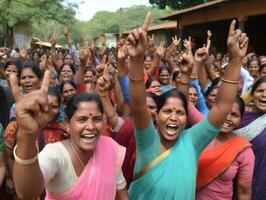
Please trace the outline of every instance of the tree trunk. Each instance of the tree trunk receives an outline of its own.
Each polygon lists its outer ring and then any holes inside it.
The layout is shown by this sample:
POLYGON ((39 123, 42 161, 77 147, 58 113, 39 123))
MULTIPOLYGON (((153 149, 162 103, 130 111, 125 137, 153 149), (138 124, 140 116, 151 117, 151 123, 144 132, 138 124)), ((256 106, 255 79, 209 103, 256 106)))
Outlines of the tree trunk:
POLYGON ((5 39, 4 37, 5 41, 5 46, 9 48, 13 48, 14 44, 14 31, 13 27, 9 27, 7 23, 5 24, 4 25, 4 33, 5 39))

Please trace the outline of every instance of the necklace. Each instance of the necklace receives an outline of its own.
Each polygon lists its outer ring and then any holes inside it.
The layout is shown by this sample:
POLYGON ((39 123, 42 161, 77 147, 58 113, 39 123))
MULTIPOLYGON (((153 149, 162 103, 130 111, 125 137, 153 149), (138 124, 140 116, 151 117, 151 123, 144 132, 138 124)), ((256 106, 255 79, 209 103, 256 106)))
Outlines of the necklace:
POLYGON ((76 157, 77 157, 83 168, 84 170, 85 166, 85 165, 79 156, 77 152, 74 147, 72 142, 70 142, 71 144, 71 146, 73 150, 76 157))

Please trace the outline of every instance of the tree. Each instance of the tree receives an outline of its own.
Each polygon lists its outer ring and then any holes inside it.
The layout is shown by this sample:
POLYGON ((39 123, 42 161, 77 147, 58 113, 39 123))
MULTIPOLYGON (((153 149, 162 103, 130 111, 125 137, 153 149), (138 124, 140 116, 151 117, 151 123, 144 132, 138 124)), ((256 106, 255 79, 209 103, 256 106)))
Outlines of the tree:
POLYGON ((32 28, 32 23, 40 22, 42 19, 49 20, 53 20, 58 22, 62 24, 68 23, 74 19, 76 4, 70 3, 65 4, 63 0, 26 0, 28 1, 22 0, 2 0, 0 3, 0 21, 3 27, 4 39, 5 46, 12 48, 14 41, 14 27, 22 26, 29 30, 32 28))
POLYGON ((168 6, 173 9, 182 9, 194 6, 195 5, 203 3, 209 1, 207 0, 176 0, 149 0, 149 3, 156 6, 161 9, 165 9, 168 6))

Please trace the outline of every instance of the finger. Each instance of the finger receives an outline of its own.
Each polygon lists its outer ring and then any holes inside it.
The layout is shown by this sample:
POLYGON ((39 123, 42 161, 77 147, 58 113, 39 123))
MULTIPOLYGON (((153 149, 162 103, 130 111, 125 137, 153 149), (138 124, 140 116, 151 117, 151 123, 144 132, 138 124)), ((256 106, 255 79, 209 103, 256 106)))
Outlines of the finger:
POLYGON ((152 34, 152 41, 154 38, 154 34, 152 34))
POLYGON ((245 37, 244 41, 240 44, 240 48, 247 48, 248 46, 249 38, 247 37, 245 37))
POLYGON ((243 43, 244 40, 246 36, 246 33, 242 33, 239 38, 239 42, 240 44, 243 43))
POLYGON ((148 32, 147 31, 151 20, 151 14, 150 10, 147 14, 143 24, 143 27, 142 27, 144 31, 148 32))
POLYGON ((19 98, 22 98, 22 93, 21 95, 18 83, 18 79, 16 75, 15 74, 11 74, 9 78, 10 78, 10 82, 12 93, 14 97, 16 102, 17 102, 21 99, 19 98))
POLYGON ((191 36, 189 36, 189 40, 187 41, 191 42, 191 36))
POLYGON ((136 41, 140 40, 139 39, 139 33, 138 29, 134 29, 132 33, 135 40, 136 41))
POLYGON ((240 37, 242 33, 243 32, 239 29, 237 29, 234 34, 234 36, 233 36, 236 41, 239 40, 240 37))
POLYGON ((51 76, 51 72, 50 70, 46 70, 44 75, 43 78, 41 86, 41 90, 45 92, 47 95, 49 87, 50 83, 51 76))
POLYGON ((104 55, 101 61, 101 64, 105 64, 106 63, 106 59, 107 57, 108 56, 104 55))
POLYGON ((233 20, 230 25, 229 32, 228 36, 229 34, 229 36, 233 36, 235 31, 235 28, 236 20, 233 20))
POLYGON ((127 38, 126 42, 128 46, 129 45, 134 45, 135 47, 136 42, 132 34, 130 34, 127 38))

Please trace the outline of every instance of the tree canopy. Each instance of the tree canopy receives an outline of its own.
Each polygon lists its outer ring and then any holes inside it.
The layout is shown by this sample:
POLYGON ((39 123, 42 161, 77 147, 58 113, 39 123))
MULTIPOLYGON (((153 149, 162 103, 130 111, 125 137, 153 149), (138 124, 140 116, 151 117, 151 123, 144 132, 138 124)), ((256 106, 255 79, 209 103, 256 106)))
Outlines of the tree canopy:
POLYGON ((173 9, 182 9, 194 6, 195 5, 203 3, 209 1, 207 0, 149 0, 149 3, 156 6, 161 9, 165 9, 167 6, 173 9))

